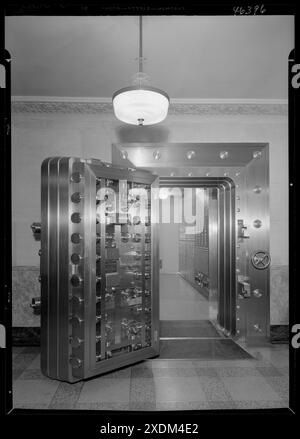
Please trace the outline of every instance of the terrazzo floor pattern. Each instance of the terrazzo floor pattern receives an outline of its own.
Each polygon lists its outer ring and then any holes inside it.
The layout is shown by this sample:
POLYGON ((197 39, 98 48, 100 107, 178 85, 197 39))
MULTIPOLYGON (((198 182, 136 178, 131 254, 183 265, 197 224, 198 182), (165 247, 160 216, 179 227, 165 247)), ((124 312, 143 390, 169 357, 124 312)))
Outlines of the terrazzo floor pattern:
POLYGON ((271 345, 259 349, 255 348, 247 349, 254 358, 245 360, 171 360, 153 359, 86 381, 72 384, 51 380, 41 374, 39 347, 13 348, 13 374, 14 378, 13 395, 15 408, 53 409, 121 410, 185 410, 267 408, 288 407, 288 345, 271 345))

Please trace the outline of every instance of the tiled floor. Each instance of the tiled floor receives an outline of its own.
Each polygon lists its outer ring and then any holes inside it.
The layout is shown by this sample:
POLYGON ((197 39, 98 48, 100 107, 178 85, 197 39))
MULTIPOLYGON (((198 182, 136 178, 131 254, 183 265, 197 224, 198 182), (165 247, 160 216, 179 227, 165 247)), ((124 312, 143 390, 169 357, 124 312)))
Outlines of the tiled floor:
MULTIPOLYGON (((188 410, 264 408, 288 407, 288 345, 270 345, 262 348, 242 347, 251 354, 253 358, 236 360, 237 355, 230 356, 223 353, 218 361, 218 355, 204 355, 203 350, 198 352, 199 359, 160 359, 149 360, 87 381, 71 384, 52 380, 42 375, 40 368, 39 348, 15 348, 13 353, 14 399, 14 407, 24 408, 59 409, 120 410, 188 410)), ((178 275, 162 275, 160 280, 161 296, 160 304, 161 320, 172 321, 177 320, 176 327, 187 325, 193 321, 209 320, 208 301, 178 275)), ((177 335, 169 331, 168 337, 177 335)), ((208 348, 211 343, 208 338, 208 348)))
POLYGON ((209 320, 209 301, 204 297, 178 274, 160 274, 160 320, 209 320))
POLYGON ((51 380, 41 374, 39 367, 39 348, 14 348, 13 358, 14 372, 14 407, 31 408, 117 410, 178 410, 231 409, 288 407, 288 345, 271 345, 267 347, 247 349, 255 359, 239 360, 165 360, 159 359, 149 360, 88 381, 71 384, 51 380))

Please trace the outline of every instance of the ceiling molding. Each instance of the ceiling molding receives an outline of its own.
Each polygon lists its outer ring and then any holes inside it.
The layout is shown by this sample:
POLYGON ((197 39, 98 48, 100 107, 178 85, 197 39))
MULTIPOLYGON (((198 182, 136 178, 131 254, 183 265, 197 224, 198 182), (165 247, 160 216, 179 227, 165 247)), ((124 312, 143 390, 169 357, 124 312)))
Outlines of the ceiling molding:
MULTIPOLYGON (((288 111, 288 101, 283 99, 219 99, 172 99, 170 104, 169 115, 273 115, 286 116, 288 111)), ((12 113, 72 113, 87 114, 112 113, 113 110, 111 98, 62 97, 34 96, 12 96, 12 113)))

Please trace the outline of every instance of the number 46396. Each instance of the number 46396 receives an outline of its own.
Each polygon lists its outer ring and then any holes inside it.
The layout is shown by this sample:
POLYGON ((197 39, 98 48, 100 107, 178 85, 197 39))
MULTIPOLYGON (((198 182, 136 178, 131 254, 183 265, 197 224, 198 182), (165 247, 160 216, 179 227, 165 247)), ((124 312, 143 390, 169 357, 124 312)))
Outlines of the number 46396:
POLYGON ((247 6, 243 7, 241 6, 237 6, 233 7, 234 16, 235 15, 250 15, 263 14, 267 11, 266 10, 263 4, 261 5, 247 6))

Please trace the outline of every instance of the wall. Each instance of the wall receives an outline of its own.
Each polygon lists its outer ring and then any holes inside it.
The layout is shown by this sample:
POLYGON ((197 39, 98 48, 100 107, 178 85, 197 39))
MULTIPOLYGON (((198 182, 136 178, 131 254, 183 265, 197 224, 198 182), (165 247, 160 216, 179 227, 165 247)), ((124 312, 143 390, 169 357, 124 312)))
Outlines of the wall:
POLYGON ((162 268, 160 272, 163 274, 176 274, 179 270, 179 224, 169 223, 171 224, 161 224, 159 234, 159 244, 160 258, 162 261, 162 268))
MULTIPOLYGON (((23 111, 12 114, 12 162, 13 184, 12 192, 13 212, 13 229, 12 246, 14 270, 13 307, 13 325, 18 326, 30 326, 40 324, 37 316, 32 323, 32 311, 29 307, 28 297, 23 295, 15 276, 24 275, 22 267, 37 267, 39 263, 38 249, 41 245, 33 240, 29 224, 40 219, 40 167, 43 159, 50 156, 61 155, 99 158, 107 161, 111 161, 111 143, 116 142, 263 142, 270 142, 270 250, 272 259, 271 274, 271 324, 286 324, 288 320, 288 138, 287 115, 268 115, 263 111, 259 114, 244 114, 243 108, 230 114, 210 114, 205 111, 199 114, 171 114, 164 123, 153 127, 137 127, 125 126, 117 121, 111 113, 98 113, 94 114, 51 112, 32 113, 23 111)), ((27 280, 27 291, 32 289, 32 296, 36 295, 36 272, 32 271, 31 281, 27 280)))

